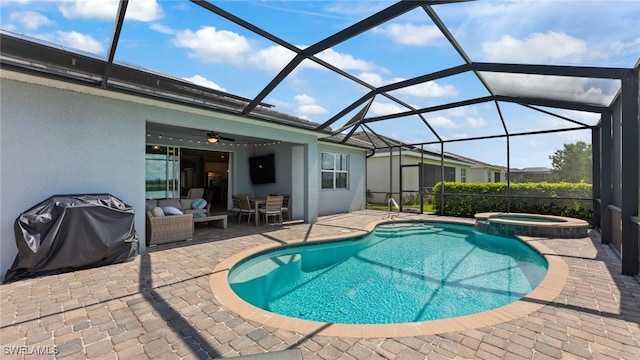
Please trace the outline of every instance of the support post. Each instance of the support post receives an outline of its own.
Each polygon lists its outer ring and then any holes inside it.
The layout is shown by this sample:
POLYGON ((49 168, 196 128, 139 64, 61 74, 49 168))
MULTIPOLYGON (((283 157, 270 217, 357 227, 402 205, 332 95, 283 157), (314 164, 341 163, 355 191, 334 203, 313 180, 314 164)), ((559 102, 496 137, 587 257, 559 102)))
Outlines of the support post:
POLYGON ((600 155, 601 157, 600 130, 597 128, 593 128, 592 131, 592 200, 592 207, 593 211, 592 220, 595 228, 601 230, 601 219, 600 215, 602 202, 601 201, 601 184, 600 175, 601 177, 600 166, 601 162, 600 155))
POLYGON ((634 275, 638 273, 638 225, 633 221, 633 217, 638 217, 638 212, 639 179, 638 174, 639 167, 638 163, 639 149, 638 143, 639 133, 639 128, 638 124, 640 120, 638 108, 639 96, 639 86, 638 71, 634 71, 633 75, 622 78, 622 90, 621 94, 622 106, 622 202, 621 210, 622 224, 622 275, 634 275))
POLYGON ((612 182, 612 148, 613 144, 612 140, 612 112, 602 113, 600 129, 600 158, 600 198, 601 208, 600 212, 601 240, 602 244, 608 244, 612 242, 612 227, 611 210, 608 206, 613 203, 612 182))

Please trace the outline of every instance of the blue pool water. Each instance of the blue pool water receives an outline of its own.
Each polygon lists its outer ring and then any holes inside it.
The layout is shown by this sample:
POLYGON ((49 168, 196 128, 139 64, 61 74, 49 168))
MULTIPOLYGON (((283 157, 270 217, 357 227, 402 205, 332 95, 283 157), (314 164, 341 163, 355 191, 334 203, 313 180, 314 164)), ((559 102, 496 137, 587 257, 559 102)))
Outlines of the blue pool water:
POLYGON ((229 274, 229 284, 236 294, 253 305, 278 314, 315 321, 349 324, 374 324, 414 322, 460 316, 484 311, 502 306, 517 300, 532 291, 546 274, 547 264, 541 255, 519 240, 474 232, 472 226, 449 224, 408 222, 380 225, 371 233, 357 239, 289 246, 258 254, 238 264, 229 274))

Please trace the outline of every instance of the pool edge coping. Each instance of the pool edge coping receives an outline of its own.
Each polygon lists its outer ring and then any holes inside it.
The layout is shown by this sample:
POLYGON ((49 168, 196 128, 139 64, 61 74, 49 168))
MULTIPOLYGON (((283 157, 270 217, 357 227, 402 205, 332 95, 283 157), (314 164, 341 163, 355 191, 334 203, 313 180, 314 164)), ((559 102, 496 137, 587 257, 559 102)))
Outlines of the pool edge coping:
MULTIPOLYGON (((548 265, 547 273, 538 286, 526 296, 514 302, 492 310, 458 317, 418 322, 393 324, 340 324, 319 322, 294 318, 270 312, 249 304, 233 292, 227 280, 229 272, 237 263, 260 252, 282 246, 282 244, 265 244, 239 252, 225 259, 216 265, 210 277, 209 285, 214 295, 221 305, 243 318, 276 328, 296 332, 303 335, 316 335, 355 338, 389 338, 427 335, 475 329, 511 321, 528 315, 542 308, 557 298, 565 287, 568 278, 569 268, 565 261, 554 251, 540 241, 548 238, 518 237, 520 241, 527 243, 544 257, 548 265)), ((425 221, 426 220, 402 220, 398 221, 380 220, 369 223, 363 229, 341 235, 325 236, 289 242, 284 246, 306 243, 342 240, 364 235, 370 232, 379 224, 392 222, 425 221)), ((436 219, 428 221, 455 223, 469 225, 469 221, 461 221, 436 219)))

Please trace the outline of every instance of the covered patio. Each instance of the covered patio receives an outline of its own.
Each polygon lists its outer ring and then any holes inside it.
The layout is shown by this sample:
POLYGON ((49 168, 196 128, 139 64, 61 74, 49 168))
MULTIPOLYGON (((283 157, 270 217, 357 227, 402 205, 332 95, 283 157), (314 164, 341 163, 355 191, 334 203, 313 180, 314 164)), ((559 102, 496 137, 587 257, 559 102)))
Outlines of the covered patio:
MULTIPOLYGON (((589 239, 539 240, 553 250, 569 267, 568 277, 559 296, 533 313, 515 320, 468 330, 438 332, 434 335, 360 338, 317 335, 324 329, 312 330, 306 334, 283 330, 245 319, 222 305, 210 285, 212 270, 224 259, 243 250, 266 244, 284 244, 328 236, 360 233, 368 223, 386 218, 386 211, 363 210, 351 213, 320 217, 317 223, 270 228, 231 224, 225 232, 199 226, 192 242, 157 246, 130 262, 0 285, 1 332, 4 359, 27 358, 36 351, 63 359, 87 358, 92 359, 144 358, 183 359, 221 358, 299 348, 305 359, 428 359, 465 358, 492 359, 632 359, 640 357, 640 285, 635 278, 619 274, 620 260, 608 245, 603 245, 595 231, 589 239)), ((423 219, 434 216, 401 214, 401 219, 423 219)))

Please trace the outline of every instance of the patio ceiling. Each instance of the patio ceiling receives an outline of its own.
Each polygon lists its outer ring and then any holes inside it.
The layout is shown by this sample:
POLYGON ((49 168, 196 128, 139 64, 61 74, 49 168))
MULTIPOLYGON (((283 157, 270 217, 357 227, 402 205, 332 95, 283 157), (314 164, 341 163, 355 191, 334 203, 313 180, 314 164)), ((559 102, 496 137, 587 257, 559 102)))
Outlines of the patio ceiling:
POLYGON ((211 131, 219 135, 222 139, 215 146, 216 150, 232 149, 233 147, 250 146, 267 146, 278 142, 268 138, 254 137, 236 134, 221 132, 216 129, 197 129, 151 122, 147 122, 146 127, 148 143, 153 143, 157 140, 164 138, 171 138, 170 141, 184 147, 190 147, 201 148, 200 145, 207 145, 207 133, 211 131), (235 140, 233 141, 225 140, 225 138, 235 140))
MULTIPOLYGON (((588 129, 598 125, 598 119, 585 120, 579 113, 603 113, 620 91, 622 79, 632 78, 640 50, 631 48, 623 59, 586 55, 576 60, 541 58, 502 57, 495 54, 496 36, 509 37, 509 33, 491 33, 492 23, 472 24, 459 22, 459 12, 489 11, 466 1, 444 0, 402 1, 394 3, 347 3, 355 6, 367 4, 367 8, 350 17, 327 14, 317 21, 300 7, 304 2, 292 4, 194 1, 177 4, 173 2, 151 2, 162 6, 162 22, 144 21, 137 2, 121 1, 111 12, 111 34, 103 33, 109 44, 95 55, 89 48, 72 49, 46 36, 16 34, 3 20, 1 67, 82 83, 86 85, 181 103, 322 132, 329 141, 368 146, 350 137, 358 131, 373 136, 405 131, 395 137, 407 144, 427 144, 588 129), (442 123, 443 113, 454 110, 473 111, 481 106, 489 109, 488 127, 465 134, 452 133, 448 125, 442 123), (245 38, 247 46, 260 47, 253 55, 228 59, 214 49, 218 44, 192 45, 200 32, 214 34, 217 41, 237 41, 230 45, 237 48, 245 38), (540 114, 548 119, 548 127, 529 129, 511 119, 509 114, 523 110, 540 114), (292 108, 278 100, 292 97, 291 88, 305 84, 310 86, 299 107, 292 108), (382 33, 390 37, 394 30, 413 35, 414 44, 384 43, 382 33), (207 81, 197 85, 185 70, 197 63, 208 70, 207 81), (300 17, 305 19, 304 28, 288 28, 287 22, 299 24, 300 17), (169 54, 178 50, 184 53, 181 58, 169 61, 169 54), (234 82, 217 85, 230 72, 234 82), (322 72, 322 78, 306 77, 309 72, 322 72), (271 7, 278 15, 277 22, 268 16, 271 7), (490 39, 480 45, 473 42, 483 36, 490 39), (387 52, 394 54, 391 60, 378 57, 387 52), (262 16, 249 8, 263 6, 262 16), (309 111, 304 115, 294 114, 303 107, 309 111), (139 25, 149 23, 149 28, 142 31, 139 25), (259 68, 264 71, 249 69, 250 63, 259 68), (144 38, 133 38, 139 34, 147 34, 144 38)), ((544 35, 554 36, 567 47, 578 42, 562 24, 550 24, 544 35)), ((594 33, 603 31, 606 22, 613 32, 616 25, 602 12, 595 18, 582 20, 586 27, 591 26, 594 33)), ((521 2, 511 6, 530 7, 523 22, 537 22, 533 3, 521 2)), ((631 17, 640 12, 636 2, 622 2, 631 17)), ((554 6, 566 8, 568 2, 539 5, 551 12, 554 6)), ((586 50, 607 52, 604 48, 586 50)))

